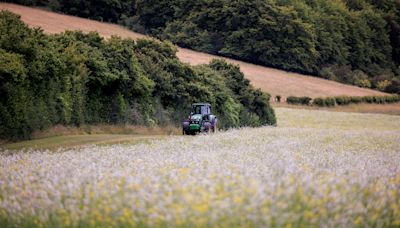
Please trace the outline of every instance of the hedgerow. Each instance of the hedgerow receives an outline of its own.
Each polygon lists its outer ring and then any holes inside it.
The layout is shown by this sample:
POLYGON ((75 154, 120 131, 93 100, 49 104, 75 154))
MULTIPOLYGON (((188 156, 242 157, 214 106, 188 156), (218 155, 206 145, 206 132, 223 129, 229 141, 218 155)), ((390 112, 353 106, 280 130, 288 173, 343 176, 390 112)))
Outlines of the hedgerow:
MULTIPOLYGON (((325 107, 331 107, 336 105, 340 106, 352 104, 368 103, 373 104, 388 104, 393 103, 400 102, 400 95, 388 95, 384 96, 347 96, 325 97, 319 97, 312 99, 312 104, 316 106, 325 107)), ((309 105, 312 98, 306 97, 302 97, 288 96, 287 99, 287 103, 291 104, 302 105, 309 105)))
POLYGON ((342 105, 357 104, 363 103, 376 104, 388 104, 393 103, 400 102, 400 96, 398 95, 388 95, 384 96, 359 96, 361 97, 354 96, 348 97, 350 96, 345 96, 329 97, 321 98, 321 97, 313 99, 313 105, 319 106, 322 107, 329 107, 337 105, 342 106, 342 105))
POLYGON ((292 104, 305 105, 309 105, 311 100, 313 99, 309 97, 300 97, 290 96, 288 97, 287 97, 286 101, 288 102, 286 103, 292 104))
POLYGON ((229 64, 222 60, 214 60, 210 64, 196 67, 181 63, 176 56, 177 49, 169 43, 152 40, 142 40, 136 41, 114 37, 106 41, 96 33, 68 32, 48 36, 38 29, 30 29, 13 13, 2 11, 0 17, 0 138, 13 139, 30 137, 33 131, 42 130, 57 124, 74 125, 106 123, 111 124, 128 124, 152 126, 162 124, 178 125, 188 112, 192 102, 210 102, 222 128, 226 128, 251 125, 258 126, 276 123, 275 114, 269 103, 269 95, 253 88, 237 66, 229 64), (250 116, 252 121, 243 118, 250 116))

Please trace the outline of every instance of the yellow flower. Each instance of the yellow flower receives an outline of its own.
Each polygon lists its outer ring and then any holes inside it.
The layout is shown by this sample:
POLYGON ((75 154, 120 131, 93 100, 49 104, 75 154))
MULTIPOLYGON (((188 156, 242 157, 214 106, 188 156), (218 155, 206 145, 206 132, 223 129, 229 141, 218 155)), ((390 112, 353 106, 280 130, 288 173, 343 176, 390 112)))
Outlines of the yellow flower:
POLYGON ((360 216, 359 216, 354 220, 354 224, 357 225, 358 225, 362 224, 363 220, 364 219, 360 216))
POLYGON ((240 204, 244 201, 243 200, 241 197, 237 196, 234 197, 234 202, 238 204, 240 204))
POLYGON ((198 211, 198 212, 203 213, 208 211, 209 207, 207 203, 202 203, 204 204, 198 204, 193 207, 198 211))
POLYGON ((67 226, 70 226, 71 224, 71 222, 69 216, 66 216, 64 220, 64 224, 67 226))
POLYGON ((304 213, 304 218, 307 219, 311 219, 315 217, 314 213, 312 211, 308 210, 307 209, 304 213))

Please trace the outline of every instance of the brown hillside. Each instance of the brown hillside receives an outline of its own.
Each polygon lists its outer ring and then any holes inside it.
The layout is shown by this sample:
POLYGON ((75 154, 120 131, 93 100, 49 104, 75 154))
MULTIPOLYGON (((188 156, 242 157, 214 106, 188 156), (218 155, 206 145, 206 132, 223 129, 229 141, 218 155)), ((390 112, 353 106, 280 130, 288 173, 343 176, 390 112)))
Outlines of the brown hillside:
MULTIPOLYGON (((372 90, 360 88, 331 81, 275 69, 256 65, 240 61, 224 58, 229 62, 240 65, 241 69, 254 86, 263 90, 273 95, 281 95, 284 97, 292 95, 297 96, 308 96, 312 97, 323 96, 346 95, 353 96, 376 95, 384 95, 384 93, 372 90)), ((0 3, 0 10, 8 10, 21 15, 23 21, 32 27, 41 27, 46 33, 59 33, 68 30, 80 30, 84 32, 95 31, 107 38, 113 35, 117 35, 123 37, 129 37, 135 39, 148 37, 141 34, 135 33, 115 24, 103 23, 91 20, 65 15, 50 12, 43 10, 12 4, 4 3, 0 3)), ((211 59, 219 57, 186 49, 179 48, 178 56, 181 61, 194 65, 208 63, 211 59)))

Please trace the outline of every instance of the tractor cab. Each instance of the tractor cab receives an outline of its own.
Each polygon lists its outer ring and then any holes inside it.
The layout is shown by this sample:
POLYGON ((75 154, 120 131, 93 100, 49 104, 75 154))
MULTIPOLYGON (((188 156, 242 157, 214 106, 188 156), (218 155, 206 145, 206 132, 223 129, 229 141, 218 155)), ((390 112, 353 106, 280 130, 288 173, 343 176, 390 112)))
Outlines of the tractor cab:
POLYGON ((195 103, 192 105, 192 109, 191 113, 192 115, 199 114, 203 116, 206 115, 210 115, 211 113, 211 105, 207 103, 195 103))

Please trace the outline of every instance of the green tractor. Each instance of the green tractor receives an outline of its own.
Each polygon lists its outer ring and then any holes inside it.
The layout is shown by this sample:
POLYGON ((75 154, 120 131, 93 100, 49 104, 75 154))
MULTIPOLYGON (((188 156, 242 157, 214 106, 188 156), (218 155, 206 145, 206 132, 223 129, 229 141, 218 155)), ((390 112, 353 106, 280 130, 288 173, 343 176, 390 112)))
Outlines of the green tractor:
POLYGON ((207 103, 194 103, 193 105, 192 103, 192 108, 188 119, 184 120, 182 124, 183 128, 182 133, 183 131, 183 135, 196 135, 194 134, 205 132, 203 133, 216 132, 217 130, 217 123, 218 121, 216 116, 211 114, 211 105, 207 103))

